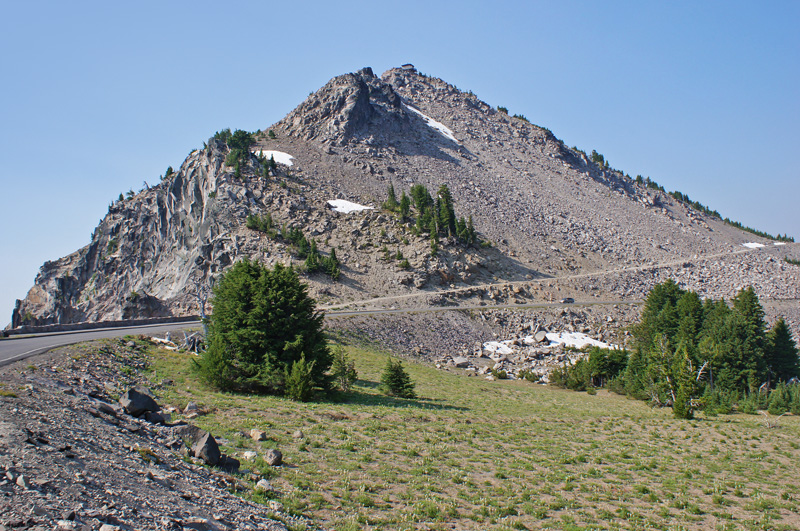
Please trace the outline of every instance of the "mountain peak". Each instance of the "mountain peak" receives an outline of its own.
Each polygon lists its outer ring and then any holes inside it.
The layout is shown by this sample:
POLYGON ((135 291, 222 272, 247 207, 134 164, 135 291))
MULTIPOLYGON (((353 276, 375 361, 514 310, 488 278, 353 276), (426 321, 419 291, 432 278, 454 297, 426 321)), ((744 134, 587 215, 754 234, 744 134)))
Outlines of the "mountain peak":
POLYGON ((367 137, 373 133, 388 127, 392 129, 407 119, 406 112, 402 104, 402 100, 390 85, 375 76, 371 68, 366 67, 358 71, 335 77, 319 90, 311 95, 302 103, 277 124, 287 135, 304 140, 310 140, 337 145, 342 145, 351 140, 367 137))

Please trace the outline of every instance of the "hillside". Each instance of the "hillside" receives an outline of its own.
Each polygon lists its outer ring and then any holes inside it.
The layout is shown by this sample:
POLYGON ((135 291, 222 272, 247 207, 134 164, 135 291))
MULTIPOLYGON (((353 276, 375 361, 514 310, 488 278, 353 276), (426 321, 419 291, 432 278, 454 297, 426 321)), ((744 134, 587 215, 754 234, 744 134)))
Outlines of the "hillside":
POLYGON ((265 127, 239 165, 226 164, 231 148, 218 136, 190 154, 177 170, 156 185, 112 204, 86 247, 58 260, 44 264, 26 298, 15 305, 12 326, 199 314, 195 290, 244 255, 268 263, 300 263, 285 239, 247 228, 247 216, 271 214, 275 229, 300 229, 326 257, 334 248, 342 268, 338 282, 321 273, 307 274, 313 295, 330 308, 378 298, 372 305, 421 308, 436 304, 501 304, 551 301, 570 293, 576 300, 639 300, 653 284, 674 275, 682 285, 713 297, 729 297, 744 285, 753 284, 772 317, 772 300, 781 305, 797 336, 800 320, 795 303, 800 297, 800 267, 783 261, 784 256, 800 257, 796 244, 779 245, 740 230, 591 160, 563 144, 548 130, 499 111, 471 94, 415 70, 391 69, 378 78, 369 68, 334 78, 276 124, 265 127), (421 183, 434 195, 443 183, 450 188, 457 216, 472 217, 481 244, 467 245, 444 237, 433 256, 429 235, 414 232, 412 219, 402 223, 395 214, 380 209, 390 183, 399 194, 421 183), (326 202, 337 198, 376 208, 347 214, 333 211, 326 202), (266 169, 267 161, 256 152, 273 152, 276 167, 266 169), (747 243, 762 245, 756 249, 742 246, 747 243), (403 268, 398 255, 409 261, 403 268))

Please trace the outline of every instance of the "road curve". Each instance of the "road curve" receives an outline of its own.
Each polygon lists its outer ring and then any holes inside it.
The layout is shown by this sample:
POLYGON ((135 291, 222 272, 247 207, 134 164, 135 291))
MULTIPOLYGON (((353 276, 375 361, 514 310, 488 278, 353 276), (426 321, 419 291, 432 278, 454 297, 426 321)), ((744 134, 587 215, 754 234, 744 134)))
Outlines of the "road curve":
POLYGON ((87 341, 106 338, 120 337, 131 334, 153 334, 164 333, 168 331, 177 331, 195 328, 199 329, 200 321, 194 322, 171 323, 119 328, 96 329, 54 333, 31 336, 19 336, 0 340, 0 366, 24 359, 31 356, 44 353, 57 347, 87 341))

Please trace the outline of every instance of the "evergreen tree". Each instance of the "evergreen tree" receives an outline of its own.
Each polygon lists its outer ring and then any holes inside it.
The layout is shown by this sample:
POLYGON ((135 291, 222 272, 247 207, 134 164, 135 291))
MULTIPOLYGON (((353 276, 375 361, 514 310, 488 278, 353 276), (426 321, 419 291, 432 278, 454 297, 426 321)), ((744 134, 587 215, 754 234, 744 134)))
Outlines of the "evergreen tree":
POLYGON ((678 326, 678 314, 676 308, 677 302, 684 293, 674 281, 670 279, 657 285, 651 290, 646 298, 641 320, 634 330, 634 334, 637 344, 644 348, 650 348, 657 334, 666 334, 669 339, 673 338, 678 326))
POLYGON ((381 386, 384 393, 390 395, 406 398, 415 398, 416 396, 414 389, 415 385, 408 374, 403 367, 400 360, 395 361, 391 358, 389 358, 381 376, 381 386))
POLYGON ((766 327, 764 317, 764 311, 752 286, 749 286, 738 293, 733 299, 733 309, 744 318, 747 324, 749 335, 756 344, 758 348, 764 348, 765 332, 766 327))
POLYGON ((333 361, 331 367, 331 375, 333 379, 333 383, 343 392, 349 391, 356 380, 358 376, 357 372, 355 368, 355 363, 347 355, 341 345, 334 348, 333 361))
POLYGON ((689 419, 693 418, 693 407, 692 402, 695 392, 692 363, 690 362, 688 351, 685 346, 681 346, 676 353, 673 364, 672 377, 674 391, 673 408, 673 413, 676 418, 683 419, 689 419))
POLYGON ((782 316, 768 332, 767 337, 765 353, 766 363, 777 381, 787 381, 792 378, 800 375, 800 361, 798 358, 798 349, 792 337, 791 331, 782 316))
POLYGON ((396 211, 399 205, 394 189, 393 184, 390 184, 388 188, 388 196, 386 201, 384 202, 383 207, 388 210, 393 212, 396 211))
POLYGON ((304 354, 300 359, 295 361, 291 364, 291 368, 285 367, 285 394, 291 399, 304 402, 308 401, 312 398, 314 389, 314 383, 312 374, 315 362, 306 362, 304 354))
POLYGON ((735 389, 741 392, 754 392, 766 377, 766 368, 763 355, 763 349, 757 344, 757 338, 753 335, 750 322, 739 312, 733 311, 728 316, 720 332, 719 353, 716 370, 717 374, 717 385, 726 389, 735 389))
POLYGON ((410 213, 410 203, 411 203, 409 198, 403 190, 401 195, 400 204, 399 202, 400 214, 401 220, 405 221, 409 217, 410 213))
POLYGON ((473 223, 472 215, 470 215, 468 220, 467 229, 467 240, 466 240, 468 244, 472 244, 476 243, 477 239, 476 231, 475 231, 473 223))
POLYGON ((200 376, 210 384, 218 389, 251 392, 285 393, 287 373, 291 374, 293 363, 302 360, 308 367, 298 366, 307 371, 312 386, 327 388, 328 380, 326 373, 332 363, 322 330, 322 315, 316 311, 314 300, 308 296, 306 285, 301 283, 295 271, 280 264, 270 269, 247 259, 235 264, 214 286, 213 313, 208 319, 208 349, 197 364, 200 376))
POLYGON ((446 184, 442 184, 437 193, 437 198, 438 206, 437 210, 439 230, 451 237, 457 235, 456 219, 451 192, 446 184))
POLYGON ((230 137, 227 141, 228 146, 232 149, 238 150, 242 153, 249 153, 249 148, 255 141, 253 135, 246 131, 237 129, 230 137))
POLYGON ((411 197, 413 200, 414 206, 417 211, 418 215, 422 214, 429 210, 433 203, 433 201, 427 189, 424 185, 418 184, 412 186, 410 191, 411 197))

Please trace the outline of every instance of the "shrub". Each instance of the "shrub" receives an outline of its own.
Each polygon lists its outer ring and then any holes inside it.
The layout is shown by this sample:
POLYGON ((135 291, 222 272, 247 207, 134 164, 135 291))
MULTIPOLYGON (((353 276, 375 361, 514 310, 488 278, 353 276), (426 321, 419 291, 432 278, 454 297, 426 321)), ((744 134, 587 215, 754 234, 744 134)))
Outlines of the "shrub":
POLYGON ((314 387, 313 382, 312 373, 315 362, 307 363, 303 354, 300 359, 293 362, 290 369, 286 366, 285 373, 286 386, 285 390, 286 396, 294 400, 305 402, 310 400, 313 395, 313 391, 314 387))
POLYGON ((395 361, 391 358, 389 358, 382 374, 381 379, 381 387, 384 394, 406 398, 415 398, 416 396, 414 389, 415 385, 408 374, 403 367, 400 360, 395 361))
POLYGON ((196 365, 199 375, 212 386, 224 390, 285 394, 287 390, 286 379, 294 370, 307 370, 310 385, 327 389, 329 380, 326 373, 331 364, 331 358, 322 331, 323 314, 316 312, 316 303, 307 293, 307 286, 300 281, 294 269, 278 264, 272 269, 246 259, 235 264, 214 287, 213 313, 208 319, 208 348, 196 365), (293 368, 294 363, 302 360, 303 364, 293 368))
POLYGON ((519 379, 523 379, 530 382, 535 383, 540 380, 540 376, 531 370, 527 369, 522 369, 518 374, 519 379))
POLYGON ((508 110, 506 107, 502 106, 498 106, 497 109, 498 111, 503 113, 507 115, 509 111, 508 110))

